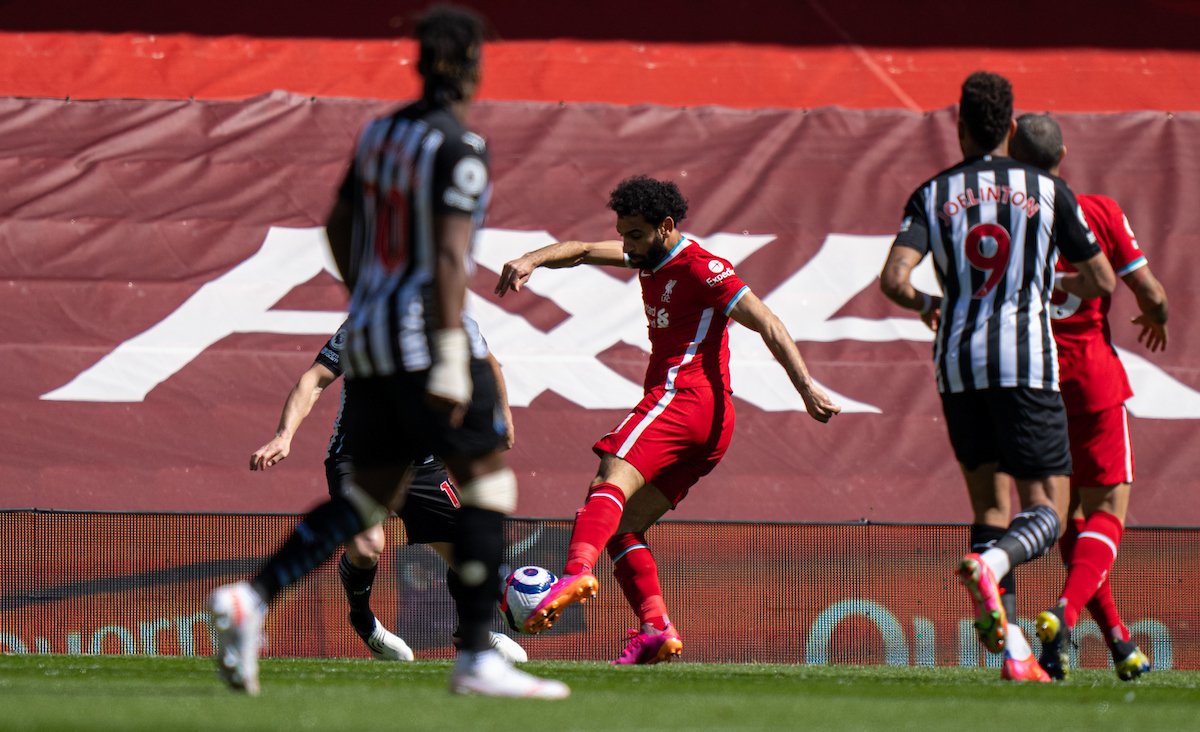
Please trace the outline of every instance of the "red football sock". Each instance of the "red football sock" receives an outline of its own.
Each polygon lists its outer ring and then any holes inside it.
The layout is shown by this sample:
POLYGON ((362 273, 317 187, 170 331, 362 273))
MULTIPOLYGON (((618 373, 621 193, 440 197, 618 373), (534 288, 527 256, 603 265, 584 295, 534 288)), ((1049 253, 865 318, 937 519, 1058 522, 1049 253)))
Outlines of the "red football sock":
POLYGON ((607 550, 613 561, 613 572, 627 600, 638 616, 640 623, 649 624, 660 631, 665 629, 669 621, 658 576, 657 566, 642 533, 627 533, 614 536, 607 544, 607 550))
POLYGON ((1082 609, 1101 587, 1115 559, 1123 530, 1121 523, 1117 517, 1107 512, 1098 511, 1088 517, 1082 531, 1076 541, 1061 599, 1065 600, 1064 617, 1069 628, 1074 626, 1082 609))
POLYGON ((1111 641, 1120 640, 1130 641, 1130 632, 1128 628, 1123 622, 1116 607, 1112 593, 1109 579, 1107 575, 1103 582, 1091 600, 1087 603, 1087 607, 1093 617, 1097 622, 1105 636, 1111 641))
POLYGON ((593 570, 601 549, 615 533, 620 521, 625 503, 624 493, 618 486, 605 482, 592 488, 585 503, 577 513, 572 532, 564 574, 571 575, 593 570))

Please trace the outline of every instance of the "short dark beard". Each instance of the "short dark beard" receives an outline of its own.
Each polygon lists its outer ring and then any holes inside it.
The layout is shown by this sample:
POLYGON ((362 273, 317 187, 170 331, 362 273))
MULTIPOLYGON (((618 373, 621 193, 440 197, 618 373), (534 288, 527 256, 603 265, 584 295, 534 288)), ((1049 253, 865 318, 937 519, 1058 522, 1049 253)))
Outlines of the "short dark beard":
POLYGON ((652 270, 661 263, 669 253, 665 243, 665 239, 656 231, 656 240, 651 246, 645 255, 629 254, 629 260, 631 265, 636 268, 646 270, 652 270))

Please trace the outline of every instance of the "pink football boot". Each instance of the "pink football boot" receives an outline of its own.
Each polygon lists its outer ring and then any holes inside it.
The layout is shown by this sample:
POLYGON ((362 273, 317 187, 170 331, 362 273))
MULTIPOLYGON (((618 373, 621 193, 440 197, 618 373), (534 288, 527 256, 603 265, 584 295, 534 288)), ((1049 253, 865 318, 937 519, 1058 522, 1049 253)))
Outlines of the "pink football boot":
POLYGON ((1029 681, 1047 683, 1051 683, 1052 679, 1042 668, 1035 657, 1031 655, 1022 660, 1014 659, 1006 653, 1002 668, 1001 679, 1015 681, 1029 681))
POLYGON ((564 608, 576 602, 583 603, 588 599, 595 597, 599 584, 591 572, 586 570, 576 575, 565 575, 552 585, 548 593, 534 609, 525 621, 522 631, 528 634, 536 634, 544 631, 553 626, 564 608))
POLYGON ((680 656, 683 646, 681 638, 673 624, 668 622, 664 631, 659 631, 646 624, 639 630, 631 630, 627 632, 629 636, 628 644, 619 657, 611 663, 617 665, 654 664, 680 656))
POLYGON ((982 561, 979 553, 969 553, 961 560, 958 571, 959 578, 968 590, 974 603, 976 614, 975 626, 982 644, 992 653, 999 653, 1004 650, 1007 627, 1007 620, 1001 599, 1001 594, 995 578, 990 568, 982 561))

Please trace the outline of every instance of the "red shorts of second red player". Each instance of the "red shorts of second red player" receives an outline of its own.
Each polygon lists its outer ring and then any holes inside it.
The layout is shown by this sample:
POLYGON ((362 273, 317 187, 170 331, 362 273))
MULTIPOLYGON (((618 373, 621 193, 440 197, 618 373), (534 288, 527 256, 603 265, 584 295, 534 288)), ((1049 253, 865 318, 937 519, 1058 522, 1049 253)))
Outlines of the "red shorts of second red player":
POLYGON ((592 447, 598 455, 610 453, 627 461, 640 472, 647 482, 652 482, 675 507, 699 479, 713 470, 722 458, 731 440, 735 419, 732 397, 722 389, 686 389, 670 390, 655 388, 646 394, 644 398, 614 431, 607 434, 592 447))
POLYGON ((1100 412, 1068 416, 1068 429, 1073 468, 1070 484, 1074 487, 1105 487, 1127 482, 1132 483, 1134 479, 1134 461, 1129 434, 1128 415, 1124 405, 1120 405, 1100 412))

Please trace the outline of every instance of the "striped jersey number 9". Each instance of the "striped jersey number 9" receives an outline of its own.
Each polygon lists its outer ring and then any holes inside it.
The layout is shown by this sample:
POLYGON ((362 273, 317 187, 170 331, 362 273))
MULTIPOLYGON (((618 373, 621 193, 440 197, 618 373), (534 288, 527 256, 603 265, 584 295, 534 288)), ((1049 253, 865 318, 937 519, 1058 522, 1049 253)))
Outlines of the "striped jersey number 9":
POLYGON ((375 251, 377 259, 389 273, 395 271, 403 262, 406 255, 404 241, 408 233, 407 223, 405 215, 407 207, 406 198, 395 191, 390 191, 380 204, 376 219, 375 232, 375 251))
POLYGON ((980 223, 970 229, 965 240, 965 254, 971 266, 987 274, 987 279, 973 296, 974 299, 981 299, 991 292, 1005 273, 1011 249, 1011 239, 1007 230, 995 223, 980 223))

